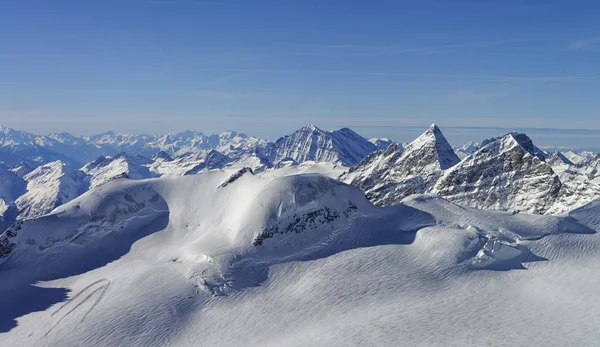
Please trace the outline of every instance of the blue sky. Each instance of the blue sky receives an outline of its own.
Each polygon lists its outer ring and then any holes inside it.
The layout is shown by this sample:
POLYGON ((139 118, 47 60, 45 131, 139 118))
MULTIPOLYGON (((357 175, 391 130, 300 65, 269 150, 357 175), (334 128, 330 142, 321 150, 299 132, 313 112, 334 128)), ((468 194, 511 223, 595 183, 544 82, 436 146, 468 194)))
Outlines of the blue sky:
MULTIPOLYGON (((407 129, 421 129, 434 121, 442 127, 473 127, 521 129, 542 128, 600 130, 600 5, 597 1, 509 0, 410 1, 390 0, 357 1, 345 0, 227 0, 217 1, 169 0, 3 0, 0 4, 0 124, 36 132, 67 131, 82 135, 107 130, 154 133, 191 129, 214 133, 230 128, 272 139, 310 122, 328 130, 348 125, 366 136, 387 136, 404 142, 407 129)), ((580 147, 600 146, 600 136, 580 136, 576 132, 567 140, 580 147)))

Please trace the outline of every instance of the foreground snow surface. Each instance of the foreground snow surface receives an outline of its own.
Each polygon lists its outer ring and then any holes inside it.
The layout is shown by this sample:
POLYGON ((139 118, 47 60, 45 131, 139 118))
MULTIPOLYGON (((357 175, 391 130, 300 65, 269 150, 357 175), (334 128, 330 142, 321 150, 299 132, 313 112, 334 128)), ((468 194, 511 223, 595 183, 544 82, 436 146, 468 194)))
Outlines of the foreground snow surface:
POLYGON ((596 202, 562 217, 490 212, 464 208, 431 195, 410 196, 403 204, 383 208, 371 205, 361 191, 320 174, 254 175, 248 172, 235 176, 235 170, 210 172, 192 176, 134 181, 119 179, 96 188, 42 218, 24 222, 9 240, 16 245, 8 257, 0 258, 0 346, 440 346, 533 346, 596 345, 600 339, 600 275, 600 238, 598 234, 600 205, 596 202))

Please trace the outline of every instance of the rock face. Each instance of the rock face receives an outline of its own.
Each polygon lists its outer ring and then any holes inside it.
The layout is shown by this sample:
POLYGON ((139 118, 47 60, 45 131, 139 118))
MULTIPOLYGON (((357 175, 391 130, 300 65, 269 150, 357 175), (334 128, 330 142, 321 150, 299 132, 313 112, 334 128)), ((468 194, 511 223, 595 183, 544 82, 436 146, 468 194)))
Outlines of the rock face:
POLYGON ((503 137, 490 140, 483 143, 481 148, 470 155, 457 165, 446 171, 435 185, 432 191, 451 201, 467 206, 485 209, 492 209, 509 210, 533 213, 545 213, 559 196, 562 186, 559 178, 548 164, 543 161, 543 156, 525 134, 511 133, 503 137))
POLYGON ((27 183, 27 192, 15 201, 19 211, 18 219, 27 219, 43 215, 49 213, 55 208, 65 203, 74 199, 86 191, 88 187, 86 176, 82 171, 76 170, 70 167, 65 163, 60 161, 56 161, 40 166, 25 176, 24 178, 27 183))
POLYGON ((236 181, 248 172, 250 175, 254 175, 254 174, 253 170, 249 167, 244 167, 235 173, 231 176, 224 182, 220 185, 219 184, 218 188, 222 188, 226 187, 236 181))
POLYGON ((379 151, 368 156, 359 164, 340 177, 345 182, 362 188, 373 203, 386 206, 397 203, 409 195, 429 192, 443 171, 455 165, 460 161, 438 127, 434 123, 428 130, 410 144, 402 151, 398 146, 393 144, 384 151, 379 151))
POLYGON ((582 171, 586 176, 588 179, 598 181, 599 184, 600 182, 600 154, 598 154, 594 159, 580 166, 582 171))
POLYGON ((377 150, 376 146, 353 131, 346 128, 334 131, 325 131, 311 125, 308 125, 298 130, 292 134, 281 138, 274 143, 267 151, 267 156, 271 162, 276 164, 285 159, 292 159, 299 163, 307 161, 311 161, 320 162, 325 161, 347 166, 352 166, 357 164, 367 155, 377 150))

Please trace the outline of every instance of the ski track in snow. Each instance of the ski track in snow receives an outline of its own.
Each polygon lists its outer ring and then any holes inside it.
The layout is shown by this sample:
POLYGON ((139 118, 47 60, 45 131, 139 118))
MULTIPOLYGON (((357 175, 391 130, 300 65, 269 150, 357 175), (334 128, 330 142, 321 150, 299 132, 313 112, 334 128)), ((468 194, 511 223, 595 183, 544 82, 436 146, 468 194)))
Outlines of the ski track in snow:
MULTIPOLYGON (((86 271, 66 274, 41 283, 44 288, 70 288, 77 294, 38 312, 30 312, 18 318, 18 325, 0 336, 0 345, 39 346, 317 346, 362 345, 466 346, 591 345, 600 339, 600 333, 591 329, 600 323, 600 296, 592 288, 600 286, 596 270, 600 260, 600 244, 595 206, 575 211, 572 217, 541 216, 472 210, 435 197, 421 196, 392 207, 371 206, 361 191, 318 174, 294 175, 293 170, 282 170, 282 178, 269 171, 262 175, 243 175, 223 188, 216 188, 231 177, 231 171, 213 172, 178 178, 163 178, 140 182, 117 181, 104 185, 58 209, 49 218, 25 222, 15 239, 16 251, 1 263, 9 271, 27 271, 44 265, 60 274, 61 266, 79 258, 68 258, 71 253, 83 257, 106 237, 130 243, 127 252, 86 271), (325 207, 339 215, 301 230, 286 227, 325 207), (252 245, 258 234, 275 225, 278 231, 256 246, 252 245), (168 216, 168 223, 158 229, 150 223, 160 216, 168 216), (346 214, 349 202, 357 206, 357 210, 346 214)), ((13 273, 0 268, 0 276, 13 273)))
POLYGON ((102 300, 109 288, 111 281, 107 279, 101 279, 92 283, 83 289, 50 315, 52 317, 59 313, 68 306, 74 306, 60 318, 56 322, 44 335, 44 337, 51 333, 61 322, 84 304, 93 296, 97 293, 100 293, 92 305, 81 318, 80 322, 83 322, 86 318, 102 300), (87 296, 77 303, 73 304, 80 296, 87 293, 87 296), (94 286, 97 288, 91 290, 94 286))

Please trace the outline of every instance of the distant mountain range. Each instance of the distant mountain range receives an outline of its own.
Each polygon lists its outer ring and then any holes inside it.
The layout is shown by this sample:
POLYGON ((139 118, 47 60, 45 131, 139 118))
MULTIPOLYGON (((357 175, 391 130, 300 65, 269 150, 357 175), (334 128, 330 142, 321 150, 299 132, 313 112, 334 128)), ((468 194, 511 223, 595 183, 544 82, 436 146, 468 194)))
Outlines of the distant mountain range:
POLYGON ((0 126, 0 227, 6 227, 14 221, 43 215, 89 190, 116 179, 126 178, 135 180, 168 176, 186 176, 217 169, 250 169, 254 174, 314 162, 324 162, 347 170, 339 179, 361 188, 373 203, 386 206, 398 203, 413 194, 436 194, 462 205, 477 208, 556 214, 582 205, 600 197, 600 158, 591 152, 543 152, 524 134, 514 133, 477 143, 472 142, 452 149, 439 127, 432 125, 425 133, 409 144, 402 145, 387 139, 378 138, 367 140, 348 128, 328 132, 310 124, 273 142, 232 131, 209 135, 191 131, 160 136, 119 134, 112 132, 82 137, 61 133, 39 135, 0 126))

